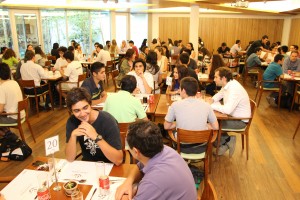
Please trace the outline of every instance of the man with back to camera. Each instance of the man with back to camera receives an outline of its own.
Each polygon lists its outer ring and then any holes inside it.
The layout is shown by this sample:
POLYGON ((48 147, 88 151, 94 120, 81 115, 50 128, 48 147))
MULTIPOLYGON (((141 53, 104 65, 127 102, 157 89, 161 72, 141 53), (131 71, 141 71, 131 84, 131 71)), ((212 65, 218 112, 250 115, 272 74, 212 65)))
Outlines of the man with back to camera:
POLYGON ((129 150, 132 156, 140 162, 131 171, 129 175, 122 185, 118 187, 115 196, 116 200, 124 199, 145 200, 193 200, 197 199, 196 189, 193 177, 188 166, 181 156, 173 149, 163 144, 163 139, 159 127, 150 121, 139 121, 130 125, 128 130, 127 139, 129 150), (133 191, 133 184, 138 183, 138 189, 135 195, 133 191))
POLYGON ((105 65, 102 63, 98 62, 94 62, 91 66, 91 72, 92 76, 84 80, 81 86, 86 88, 90 94, 92 98, 92 105, 94 105, 105 102, 106 98, 107 98, 107 94, 104 90, 103 81, 104 81, 106 76, 105 71, 105 65))
POLYGON ((104 64, 105 65, 107 65, 107 61, 111 61, 110 53, 107 51, 103 49, 103 45, 101 44, 99 44, 96 48, 97 53, 97 57, 95 58, 95 62, 100 62, 104 64))
MULTIPOLYGON (((218 130, 218 122, 213 110, 209 104, 203 101, 196 98, 196 95, 199 87, 197 81, 192 77, 184 77, 180 82, 180 95, 183 100, 175 102, 169 107, 168 112, 165 118, 164 126, 165 130, 179 128, 189 130, 196 130, 194 131, 212 129, 218 130), (174 122, 176 119, 176 123, 174 122)), ((192 144, 194 145, 189 144, 187 145, 181 144, 182 151, 185 153, 203 153, 206 149, 206 145, 192 144)))
POLYGON ((83 161, 101 161, 114 163, 116 165, 120 165, 123 160, 123 155, 118 124, 112 115, 104 111, 99 111, 91 109, 91 97, 86 89, 81 87, 82 88, 74 88, 69 91, 66 99, 67 107, 72 114, 69 118, 66 125, 66 159, 69 161, 74 161, 77 152, 76 143, 79 142, 82 151, 83 161))
MULTIPOLYGON (((251 116, 251 110, 249 97, 247 92, 241 84, 237 81, 233 79, 232 73, 229 68, 225 67, 220 67, 215 70, 214 80, 217 86, 222 86, 221 90, 211 98, 207 99, 213 109, 220 112, 234 117, 243 118, 247 118, 251 116), (223 98, 223 104, 219 103, 223 98)), ((223 155, 229 148, 229 156, 231 157, 234 153, 236 141, 236 136, 230 136, 226 133, 221 135, 221 145, 218 154, 223 155)), ((228 120, 222 120, 222 129, 242 129, 246 127, 248 121, 228 120)))
POLYGON ((121 90, 116 93, 112 94, 108 96, 104 106, 103 110, 108 112, 115 117, 116 120, 120 123, 129 123, 133 122, 137 119, 148 120, 147 116, 141 103, 139 99, 131 95, 133 94, 137 87, 137 83, 136 78, 132 75, 125 75, 121 80, 121 90))

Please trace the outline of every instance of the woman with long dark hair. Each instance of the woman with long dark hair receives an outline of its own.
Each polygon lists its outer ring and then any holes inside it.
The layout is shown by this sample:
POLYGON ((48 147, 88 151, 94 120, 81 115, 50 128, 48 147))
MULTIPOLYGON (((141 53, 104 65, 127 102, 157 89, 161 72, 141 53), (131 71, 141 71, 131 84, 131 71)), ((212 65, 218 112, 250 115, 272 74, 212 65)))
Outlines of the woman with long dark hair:
POLYGON ((171 95, 175 94, 179 94, 180 92, 180 82, 184 77, 188 77, 188 68, 186 66, 182 65, 176 65, 176 68, 175 66, 174 71, 172 79, 172 83, 167 89, 166 94, 171 94, 171 95))
POLYGON ((146 58, 146 70, 151 74, 152 74, 154 82, 155 92, 153 93, 158 94, 160 93, 160 88, 159 86, 162 81, 162 74, 158 65, 157 64, 157 55, 155 51, 150 50, 146 58))
POLYGON ((2 62, 5 63, 11 68, 16 64, 18 63, 18 59, 17 61, 15 52, 11 49, 7 49, 4 54, 2 58, 2 62))
POLYGON ((135 51, 132 49, 128 49, 126 52, 125 56, 122 59, 119 64, 119 74, 116 80, 117 80, 117 84, 119 85, 121 80, 127 73, 131 71, 133 66, 133 62, 135 59, 135 51))
POLYGON ((47 60, 47 58, 45 54, 42 50, 41 47, 37 46, 33 49, 35 49, 35 63, 41 65, 39 66, 45 67, 45 63, 47 60))
MULTIPOLYGON (((207 71, 209 75, 209 79, 214 79, 214 75, 215 71, 217 68, 226 66, 226 65, 223 60, 223 59, 220 54, 215 54, 212 56, 211 63, 208 67, 208 71, 207 71)), ((215 89, 216 91, 217 87, 214 81, 213 82, 207 85, 206 88, 206 93, 211 95, 212 97, 215 93, 215 89)))

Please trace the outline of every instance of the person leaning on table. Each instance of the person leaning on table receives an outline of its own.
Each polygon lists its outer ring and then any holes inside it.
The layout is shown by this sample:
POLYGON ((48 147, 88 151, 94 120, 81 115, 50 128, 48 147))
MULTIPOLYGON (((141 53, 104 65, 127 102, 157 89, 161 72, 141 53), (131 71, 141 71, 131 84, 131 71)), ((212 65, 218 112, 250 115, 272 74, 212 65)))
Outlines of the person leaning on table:
POLYGON ((82 151, 83 161, 98 161, 111 162, 119 166, 123 160, 123 156, 121 144, 119 128, 117 122, 112 115, 104 111, 99 111, 91 109, 91 97, 85 88, 73 88, 68 92, 66 100, 67 107, 72 114, 69 118, 66 125, 66 159, 71 162, 75 159, 77 151, 76 147, 76 143, 79 142, 82 151))
POLYGON ((193 177, 188 166, 181 156, 173 149, 163 144, 163 139, 159 127, 150 121, 143 121, 141 120, 130 125, 128 130, 127 139, 129 146, 129 150, 133 157, 139 161, 136 168, 134 167, 127 178, 122 185, 118 187, 115 196, 116 200, 124 199, 145 200, 155 199, 156 200, 193 200, 197 199, 196 189, 193 177), (133 191, 133 184, 138 183, 138 189, 135 195, 133 191))

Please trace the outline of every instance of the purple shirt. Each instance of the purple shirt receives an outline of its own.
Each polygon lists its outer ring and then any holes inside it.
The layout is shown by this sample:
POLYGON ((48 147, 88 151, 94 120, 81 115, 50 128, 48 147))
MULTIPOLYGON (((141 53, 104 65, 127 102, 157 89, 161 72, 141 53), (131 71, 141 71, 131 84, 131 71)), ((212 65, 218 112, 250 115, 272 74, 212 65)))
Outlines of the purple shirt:
POLYGON ((196 189, 193 177, 191 172, 186 163, 180 155, 174 150, 168 146, 164 146, 163 151, 159 153, 149 160, 147 165, 145 167, 140 163, 137 165, 144 174, 144 176, 140 182, 138 187, 138 191, 134 199, 135 200, 193 200, 197 199, 196 189))

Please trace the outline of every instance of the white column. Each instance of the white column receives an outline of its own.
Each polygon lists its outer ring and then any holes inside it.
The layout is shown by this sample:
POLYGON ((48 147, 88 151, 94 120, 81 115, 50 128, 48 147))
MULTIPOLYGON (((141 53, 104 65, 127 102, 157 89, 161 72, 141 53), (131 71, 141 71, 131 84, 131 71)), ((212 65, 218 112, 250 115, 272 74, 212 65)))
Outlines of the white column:
POLYGON ((197 5, 192 5, 191 7, 190 20, 189 37, 189 42, 193 43, 195 54, 196 55, 198 55, 198 38, 199 20, 199 6, 197 5))
POLYGON ((292 21, 291 17, 288 17, 284 18, 283 26, 282 37, 281 41, 281 45, 287 45, 288 47, 289 43, 289 39, 291 26, 291 21, 292 21))
MULTIPOLYGON (((111 30, 111 36, 110 40, 115 39, 116 37, 116 15, 115 11, 111 11, 110 14, 111 30)), ((109 38, 105 39, 105 40, 109 40, 107 39, 109 38)), ((103 45, 105 45, 104 43, 103 45)))

